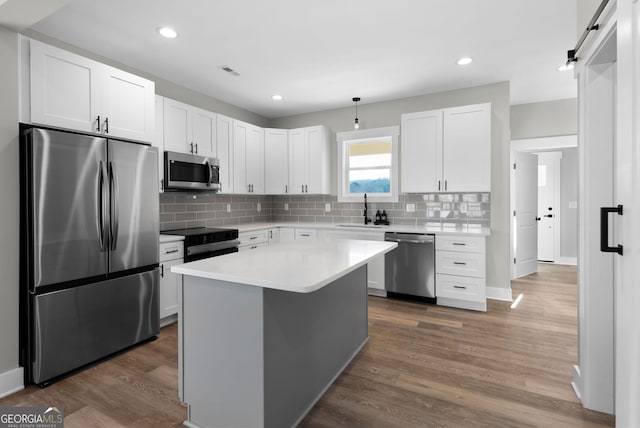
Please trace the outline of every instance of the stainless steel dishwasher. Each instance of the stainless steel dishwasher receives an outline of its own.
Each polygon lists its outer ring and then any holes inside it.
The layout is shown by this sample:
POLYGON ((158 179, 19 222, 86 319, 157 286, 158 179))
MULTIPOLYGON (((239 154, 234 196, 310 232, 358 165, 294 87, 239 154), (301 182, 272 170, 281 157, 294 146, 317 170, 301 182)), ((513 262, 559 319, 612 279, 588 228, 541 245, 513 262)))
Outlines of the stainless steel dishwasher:
POLYGON ((397 242, 399 247, 385 254, 385 287, 387 292, 435 299, 435 235, 412 233, 386 232, 385 241, 397 242))

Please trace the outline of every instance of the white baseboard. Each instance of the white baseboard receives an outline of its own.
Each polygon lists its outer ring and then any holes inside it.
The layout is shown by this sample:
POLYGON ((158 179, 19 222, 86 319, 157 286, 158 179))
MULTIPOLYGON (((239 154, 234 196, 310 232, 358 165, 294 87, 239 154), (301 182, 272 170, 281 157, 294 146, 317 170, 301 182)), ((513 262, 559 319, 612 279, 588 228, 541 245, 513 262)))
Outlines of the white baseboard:
POLYGON ((554 264, 567 265, 577 265, 577 257, 559 257, 554 263, 554 264))
POLYGON ((574 392, 579 400, 582 401, 581 389, 582 381, 580 368, 578 365, 574 365, 573 368, 573 378, 571 383, 572 389, 573 387, 574 392))
POLYGON ((0 398, 2 398, 24 389, 24 374, 22 366, 17 368, 0 374, 0 398))
POLYGON ((492 287, 486 286, 486 295, 487 299, 490 299, 504 301, 509 301, 509 302, 513 301, 511 288, 492 287))

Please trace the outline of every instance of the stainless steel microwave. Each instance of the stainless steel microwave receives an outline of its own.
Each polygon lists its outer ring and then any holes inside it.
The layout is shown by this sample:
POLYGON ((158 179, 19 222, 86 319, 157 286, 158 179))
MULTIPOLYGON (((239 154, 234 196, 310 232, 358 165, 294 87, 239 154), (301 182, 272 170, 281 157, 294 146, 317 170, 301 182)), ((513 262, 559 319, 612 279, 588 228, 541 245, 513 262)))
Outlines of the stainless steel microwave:
POLYGON ((195 190, 218 191, 221 189, 219 170, 219 159, 196 155, 165 151, 164 156, 165 190, 195 190))

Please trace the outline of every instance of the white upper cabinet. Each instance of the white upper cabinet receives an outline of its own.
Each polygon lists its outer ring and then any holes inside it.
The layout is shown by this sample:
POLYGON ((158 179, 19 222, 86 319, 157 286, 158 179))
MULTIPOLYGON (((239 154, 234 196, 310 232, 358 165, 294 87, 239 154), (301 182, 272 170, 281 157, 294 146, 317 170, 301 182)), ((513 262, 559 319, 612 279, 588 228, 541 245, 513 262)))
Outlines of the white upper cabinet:
POLYGON ((233 135, 233 187, 234 193, 239 193, 244 194, 249 193, 264 194, 264 129, 238 120, 234 120, 233 135))
POLYGON ((279 129, 267 128, 265 131, 265 194, 284 194, 288 193, 288 162, 288 131, 284 129, 279 129))
POLYGON ((221 186, 220 193, 233 193, 234 188, 232 167, 233 167, 232 159, 233 147, 233 119, 219 114, 217 114, 216 139, 216 156, 219 160, 220 164, 219 174, 220 186, 221 186))
POLYGON ((444 109, 443 176, 445 180, 445 191, 452 192, 490 192, 491 176, 491 104, 479 104, 475 105, 444 109))
POLYGON ((95 132, 119 137, 151 142, 155 135, 155 86, 153 82, 55 47, 31 40, 30 44, 30 86, 31 122, 88 132, 95 132))
POLYGON ((437 192, 442 173, 442 129, 443 115, 442 110, 436 110, 402 115, 401 122, 401 185, 403 193, 437 192))
POLYGON ((305 128, 293 129, 289 131, 289 194, 326 194, 330 192, 330 132, 325 126, 314 126, 305 128))
POLYGON ((490 192, 491 170, 491 105, 489 103, 406 114, 401 116, 401 191, 408 193, 449 192, 490 192))
POLYGON ((161 96, 155 95, 155 102, 156 130, 154 138, 151 145, 158 148, 158 162, 159 188, 160 192, 164 192, 164 144, 163 121, 163 108, 164 98, 161 96))
POLYGON ((216 114, 169 98, 165 98, 164 105, 164 140, 165 150, 186 153, 190 153, 212 157, 216 157, 216 139, 217 133, 216 129, 217 123, 216 114))

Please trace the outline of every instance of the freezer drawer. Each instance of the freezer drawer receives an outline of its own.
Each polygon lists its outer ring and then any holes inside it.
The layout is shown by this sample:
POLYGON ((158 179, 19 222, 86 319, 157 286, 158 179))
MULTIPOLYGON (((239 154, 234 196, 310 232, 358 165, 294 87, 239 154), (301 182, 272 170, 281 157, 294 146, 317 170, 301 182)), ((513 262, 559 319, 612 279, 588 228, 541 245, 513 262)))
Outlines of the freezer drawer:
POLYGON ((40 295, 32 296, 32 330, 30 358, 30 381, 39 384, 154 336, 159 333, 159 270, 155 270, 106 281, 40 295))

